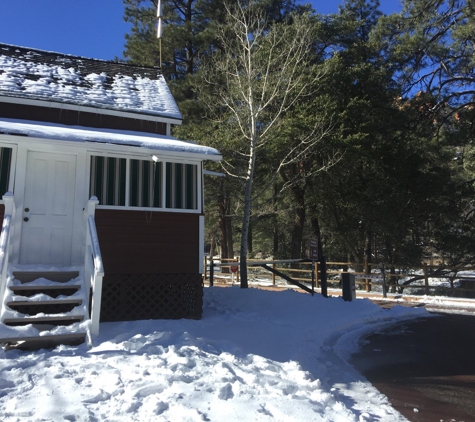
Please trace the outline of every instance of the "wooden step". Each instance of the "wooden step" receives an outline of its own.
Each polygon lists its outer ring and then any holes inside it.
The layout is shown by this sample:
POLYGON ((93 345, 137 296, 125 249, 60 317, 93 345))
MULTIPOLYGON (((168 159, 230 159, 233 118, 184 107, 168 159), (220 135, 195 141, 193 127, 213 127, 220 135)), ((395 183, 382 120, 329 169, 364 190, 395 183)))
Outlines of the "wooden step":
POLYGON ((3 324, 10 326, 22 326, 30 324, 37 325, 41 325, 45 324, 62 326, 74 324, 74 323, 83 321, 85 316, 79 315, 75 316, 55 316, 35 317, 13 318, 7 318, 3 320, 3 324))
POLYGON ((82 332, 73 333, 53 335, 26 337, 17 337, 0 339, 0 344, 7 350, 11 349, 30 350, 36 350, 44 348, 53 348, 59 345, 66 345, 75 346, 84 343, 86 339, 86 333, 82 332))
POLYGON ((30 297, 35 295, 39 293, 43 293, 53 298, 60 296, 70 296, 80 290, 81 286, 79 285, 62 285, 56 286, 52 285, 44 286, 39 286, 24 285, 20 286, 9 286, 9 289, 15 294, 21 296, 30 297))
POLYGON ((36 280, 40 278, 44 278, 48 280, 60 283, 71 281, 79 276, 79 271, 13 271, 13 276, 22 283, 27 283, 36 280))
POLYGON ((62 299, 58 300, 30 301, 16 301, 8 302, 7 306, 11 309, 27 315, 36 315, 40 313, 50 314, 57 313, 64 313, 72 311, 76 307, 83 303, 82 299, 62 299))

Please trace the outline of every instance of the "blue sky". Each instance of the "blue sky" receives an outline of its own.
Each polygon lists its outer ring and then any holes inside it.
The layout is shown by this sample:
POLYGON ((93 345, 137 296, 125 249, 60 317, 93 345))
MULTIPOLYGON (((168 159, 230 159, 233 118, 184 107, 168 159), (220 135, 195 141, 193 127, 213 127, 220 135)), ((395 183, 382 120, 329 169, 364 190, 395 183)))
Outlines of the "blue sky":
MULTIPOLYGON (((117 57, 121 58, 124 44, 124 35, 128 30, 128 26, 123 20, 123 5, 121 0, 0 0, 0 42, 5 43, 82 56, 109 60, 117 57)), ((301 1, 303 3, 311 3, 316 11, 320 13, 337 12, 340 1, 321 0, 301 1)), ((382 12, 391 13, 400 10, 400 0, 380 0, 382 12)))

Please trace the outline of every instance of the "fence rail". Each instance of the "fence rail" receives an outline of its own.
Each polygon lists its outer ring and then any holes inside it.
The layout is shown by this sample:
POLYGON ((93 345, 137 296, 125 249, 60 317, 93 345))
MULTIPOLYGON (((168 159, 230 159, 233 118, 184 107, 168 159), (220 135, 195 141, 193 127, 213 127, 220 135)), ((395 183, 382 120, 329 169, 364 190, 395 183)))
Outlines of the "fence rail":
MULTIPOLYGON (((341 275, 347 273, 354 274, 357 291, 369 292, 376 289, 383 290, 384 283, 388 292, 401 294, 452 295, 456 294, 460 297, 475 297, 475 267, 451 267, 436 265, 422 264, 418 267, 407 267, 391 270, 391 266, 372 263, 366 263, 358 267, 363 267, 363 271, 356 271, 357 265, 351 262, 327 262, 327 281, 329 286, 340 287, 341 275)), ((321 273, 318 262, 309 262, 299 263, 297 268, 293 268, 289 265, 278 264, 289 261, 272 261, 267 265, 280 272, 292 274, 293 279, 300 282, 311 284, 312 272, 312 264, 314 273, 318 275, 315 280, 316 288, 320 288, 321 273)), ((285 280, 273 273, 271 274, 260 267, 267 261, 248 259, 248 277, 250 282, 272 283, 272 285, 286 284, 285 280)), ((239 263, 234 259, 218 259, 213 260, 220 265, 214 272, 214 280, 230 281, 232 277, 235 283, 239 283, 239 263), (235 269, 235 273, 231 273, 231 267, 235 269)), ((204 280, 208 281, 209 258, 205 257, 205 267, 204 280)))

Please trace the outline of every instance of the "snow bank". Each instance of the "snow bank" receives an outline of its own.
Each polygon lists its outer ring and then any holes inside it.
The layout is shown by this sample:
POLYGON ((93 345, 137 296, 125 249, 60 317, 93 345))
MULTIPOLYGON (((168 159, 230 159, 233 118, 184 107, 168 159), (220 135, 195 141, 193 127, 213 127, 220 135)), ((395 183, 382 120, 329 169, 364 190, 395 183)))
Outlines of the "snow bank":
POLYGON ((333 351, 336 342, 339 349, 355 350, 354 338, 346 342, 337 340, 355 331, 427 314, 425 310, 397 307, 386 311, 364 299, 346 303, 340 298, 325 298, 291 291, 273 292, 264 290, 214 287, 205 289, 203 320, 158 320, 101 324, 101 335, 94 340, 94 346, 59 347, 52 351, 26 352, 14 351, 0 352, 0 409, 4 421, 28 420, 77 421, 103 420, 126 421, 334 421, 363 421, 368 420, 403 421, 403 417, 391 407, 388 401, 333 351))

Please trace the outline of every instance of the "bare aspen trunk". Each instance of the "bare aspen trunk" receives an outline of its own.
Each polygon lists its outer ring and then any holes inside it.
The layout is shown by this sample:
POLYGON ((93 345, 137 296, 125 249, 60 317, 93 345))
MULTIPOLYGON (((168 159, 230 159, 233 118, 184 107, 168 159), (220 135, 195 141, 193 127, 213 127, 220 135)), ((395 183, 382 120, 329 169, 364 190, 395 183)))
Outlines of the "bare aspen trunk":
POLYGON ((249 177, 246 181, 245 196, 244 211, 241 234, 240 262, 240 275, 241 279, 240 288, 248 288, 247 260, 248 244, 249 220, 250 222, 251 204, 252 179, 249 177))
POLYGON ((252 205, 252 187, 256 156, 256 139, 254 135, 250 150, 248 168, 245 187, 244 198, 244 208, 241 235, 240 258, 240 275, 241 279, 240 288, 248 288, 247 256, 248 252, 248 243, 249 227, 252 205))

